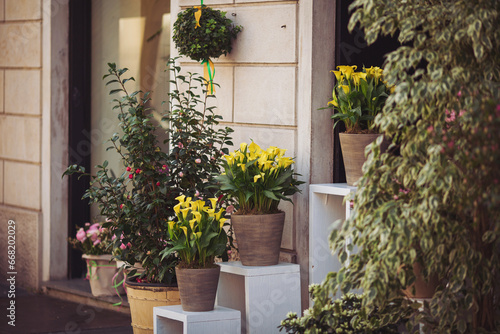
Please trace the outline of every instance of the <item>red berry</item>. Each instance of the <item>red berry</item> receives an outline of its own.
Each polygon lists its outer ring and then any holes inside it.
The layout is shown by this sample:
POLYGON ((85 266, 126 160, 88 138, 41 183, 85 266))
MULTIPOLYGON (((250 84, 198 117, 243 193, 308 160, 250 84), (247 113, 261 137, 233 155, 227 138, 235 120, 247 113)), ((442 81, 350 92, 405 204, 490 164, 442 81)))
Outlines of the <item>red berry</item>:
POLYGON ((131 171, 133 169, 131 167, 127 167, 126 169, 127 171, 131 171))
POLYGON ((133 174, 129 174, 129 179, 132 179, 133 178, 133 174))

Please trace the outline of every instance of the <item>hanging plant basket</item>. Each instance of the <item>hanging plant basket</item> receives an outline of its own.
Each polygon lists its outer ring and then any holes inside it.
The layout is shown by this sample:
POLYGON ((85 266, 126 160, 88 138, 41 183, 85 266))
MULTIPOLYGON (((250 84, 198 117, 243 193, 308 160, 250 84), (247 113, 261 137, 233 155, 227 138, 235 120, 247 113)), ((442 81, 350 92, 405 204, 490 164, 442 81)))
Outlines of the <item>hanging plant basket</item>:
POLYGON ((236 38, 237 34, 241 31, 242 27, 233 25, 233 22, 225 16, 226 12, 209 8, 211 7, 201 6, 201 15, 198 27, 195 15, 199 8, 189 8, 179 13, 176 21, 173 26, 173 40, 180 54, 197 61, 202 61, 211 58, 217 58, 222 55, 226 55, 232 51, 232 40, 236 38))

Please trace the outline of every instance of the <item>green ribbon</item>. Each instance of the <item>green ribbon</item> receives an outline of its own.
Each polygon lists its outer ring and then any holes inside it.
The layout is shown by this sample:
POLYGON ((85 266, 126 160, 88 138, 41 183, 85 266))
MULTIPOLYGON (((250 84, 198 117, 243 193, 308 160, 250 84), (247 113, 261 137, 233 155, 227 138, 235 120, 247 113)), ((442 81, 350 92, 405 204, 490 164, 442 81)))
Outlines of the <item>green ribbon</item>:
POLYGON ((95 262, 97 261, 87 259, 87 274, 86 278, 90 280, 94 279, 98 280, 99 278, 96 274, 94 278, 92 276, 92 268, 95 267, 95 268, 102 267, 116 267, 116 265, 99 265, 95 262))
POLYGON ((214 92, 213 83, 213 79, 215 75, 215 68, 213 62, 208 58, 204 60, 201 62, 202 66, 205 65, 204 70, 204 78, 206 82, 207 86, 207 92, 208 90, 212 96, 214 92))

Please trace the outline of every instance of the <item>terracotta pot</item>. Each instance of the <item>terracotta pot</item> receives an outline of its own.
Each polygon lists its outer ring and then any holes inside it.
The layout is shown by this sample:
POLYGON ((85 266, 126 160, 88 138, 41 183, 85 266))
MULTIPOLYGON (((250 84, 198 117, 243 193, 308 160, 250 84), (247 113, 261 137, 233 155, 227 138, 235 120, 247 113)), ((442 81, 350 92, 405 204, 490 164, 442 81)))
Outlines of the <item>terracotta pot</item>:
POLYGON ((214 307, 220 272, 220 266, 215 266, 217 267, 200 269, 189 269, 176 267, 176 274, 179 290, 182 308, 184 311, 193 312, 199 312, 212 311, 214 307))
POLYGON ((403 290, 403 294, 404 294, 409 298, 432 298, 439 283, 437 275, 432 275, 426 283, 422 273, 422 266, 418 263, 413 263, 413 271, 416 277, 415 283, 408 287, 407 289, 403 290), (413 286, 415 289, 415 293, 413 293, 413 286))
MULTIPOLYGON (((366 160, 365 153, 365 148, 378 138, 381 134, 354 134, 340 133, 339 135, 347 182, 348 185, 353 186, 359 179, 363 175, 362 168, 363 165, 366 160)), ((383 140, 381 147, 381 151, 382 153, 386 151, 389 145, 389 141, 383 140)))
POLYGON ((127 279, 126 284, 128 301, 130 306, 132 325, 134 334, 153 334, 153 322, 154 318, 153 313, 153 308, 159 306, 176 305, 180 305, 179 288, 162 284, 138 283, 131 279, 127 279))
POLYGON ((118 269, 115 263, 112 259, 112 255, 89 255, 85 254, 81 257, 86 260, 87 266, 87 278, 89 279, 92 295, 97 296, 110 296, 123 294, 124 292, 123 286, 117 283, 123 282, 123 272, 118 269))
POLYGON ((278 264, 285 217, 285 213, 281 212, 276 214, 256 215, 231 215, 231 223, 234 229, 240 257, 241 263, 246 266, 269 266, 278 264))

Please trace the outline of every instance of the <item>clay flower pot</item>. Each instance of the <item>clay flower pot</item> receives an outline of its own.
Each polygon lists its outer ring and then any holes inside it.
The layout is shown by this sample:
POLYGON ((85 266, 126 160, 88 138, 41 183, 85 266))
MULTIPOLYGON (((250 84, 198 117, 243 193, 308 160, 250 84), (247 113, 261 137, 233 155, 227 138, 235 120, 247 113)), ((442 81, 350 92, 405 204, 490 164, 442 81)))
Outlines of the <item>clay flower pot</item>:
POLYGON ((193 312, 199 312, 212 311, 214 307, 220 272, 220 266, 217 265, 215 268, 191 269, 176 267, 176 274, 179 290, 182 308, 184 311, 193 312))

